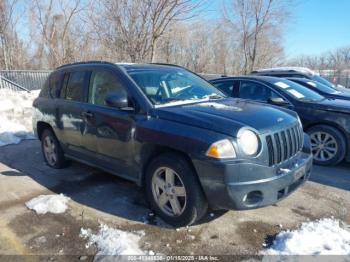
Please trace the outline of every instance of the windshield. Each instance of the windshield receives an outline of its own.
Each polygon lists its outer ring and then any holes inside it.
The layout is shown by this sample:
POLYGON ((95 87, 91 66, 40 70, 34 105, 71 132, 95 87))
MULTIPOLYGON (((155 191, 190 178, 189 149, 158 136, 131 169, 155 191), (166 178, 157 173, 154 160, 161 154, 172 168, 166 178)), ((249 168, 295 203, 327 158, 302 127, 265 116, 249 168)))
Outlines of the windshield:
POLYGON ((330 82, 324 78, 320 76, 316 75, 312 76, 312 78, 313 80, 318 82, 329 87, 333 88, 335 91, 334 87, 336 87, 330 82))
POLYGON ((153 69, 131 70, 128 73, 154 105, 169 105, 189 103, 205 100, 218 99, 225 97, 225 95, 213 86, 201 78, 192 73, 180 68, 172 68, 168 69, 153 69))
POLYGON ((310 102, 313 101, 320 101, 324 99, 326 99, 321 95, 320 95, 314 91, 311 90, 301 85, 291 81, 283 79, 282 79, 275 82, 274 85, 279 88, 290 96, 297 100, 302 101, 310 102))
POLYGON ((316 81, 312 81, 310 80, 305 82, 309 87, 314 88, 322 92, 329 94, 339 94, 340 92, 328 86, 316 81))

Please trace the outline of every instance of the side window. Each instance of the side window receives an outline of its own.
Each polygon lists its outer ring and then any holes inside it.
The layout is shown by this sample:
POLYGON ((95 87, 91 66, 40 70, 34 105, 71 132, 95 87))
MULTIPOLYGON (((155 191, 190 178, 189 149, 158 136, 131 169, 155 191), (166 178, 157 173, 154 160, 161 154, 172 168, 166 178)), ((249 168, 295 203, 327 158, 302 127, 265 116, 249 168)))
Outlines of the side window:
POLYGON ((79 72, 74 72, 70 73, 64 96, 67 100, 78 101, 84 101, 84 82, 85 74, 87 74, 83 71, 77 71, 79 72))
POLYGON ((255 82, 247 81, 241 81, 241 84, 239 90, 239 96, 240 98, 254 100, 263 102, 267 102, 269 98, 274 98, 279 97, 278 95, 269 88, 261 84, 255 82))
POLYGON ((50 90, 49 87, 50 78, 51 74, 46 80, 41 89, 39 96, 41 97, 45 97, 45 98, 49 97, 50 90))
POLYGON ((233 87, 233 83, 235 82, 232 81, 220 81, 222 82, 217 82, 212 84, 221 91, 228 96, 232 96, 233 87))
POLYGON ((50 76, 50 94, 52 98, 56 98, 59 90, 60 89, 61 81, 61 75, 59 73, 55 73, 50 76))
POLYGON ((127 92, 120 80, 116 75, 109 71, 94 71, 91 76, 90 80, 89 89, 89 103, 105 106, 105 99, 108 94, 116 93, 124 95, 127 97, 127 92))
POLYGON ((66 94, 66 90, 69 78, 70 73, 69 75, 69 73, 65 73, 64 75, 62 87, 60 93, 60 98, 65 98, 66 94))

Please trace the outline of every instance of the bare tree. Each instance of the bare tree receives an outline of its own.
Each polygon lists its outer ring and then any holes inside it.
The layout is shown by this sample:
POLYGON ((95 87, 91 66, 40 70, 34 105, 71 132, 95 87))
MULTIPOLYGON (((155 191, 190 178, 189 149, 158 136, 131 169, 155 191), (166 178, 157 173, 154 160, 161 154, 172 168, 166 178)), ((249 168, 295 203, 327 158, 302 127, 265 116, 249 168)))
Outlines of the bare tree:
POLYGON ((272 41, 269 39, 281 39, 281 28, 289 15, 286 1, 280 0, 229 0, 224 6, 223 16, 226 22, 230 23, 234 32, 238 33, 240 37, 240 43, 244 57, 243 73, 247 73, 253 70, 257 67, 257 61, 276 55, 274 48, 278 49, 280 54, 281 44, 277 41, 272 41))
MULTIPOLYGON (((206 19, 202 12, 208 0, 47 0, 0 0, 0 12, 5 15, 0 17, 0 40, 6 42, 0 42, 0 65, 6 64, 6 68, 18 68, 47 69, 79 60, 99 59, 115 61, 144 62, 163 62, 179 64, 198 72, 206 72, 222 74, 238 74, 245 73, 257 67, 277 65, 283 56, 283 47, 280 40, 284 29, 280 26, 285 19, 285 2, 290 0, 227 0, 223 14, 223 19, 206 19), (15 31, 13 15, 16 1, 27 3, 25 17, 30 36, 22 37, 23 30, 15 31), (12 21, 9 25, 6 21, 12 21)), ((337 55, 325 62, 338 60, 337 55)))
POLYGON ((317 56, 307 55, 302 55, 298 57, 292 59, 287 62, 288 65, 298 66, 302 66, 310 68, 314 70, 331 70, 340 73, 341 71, 350 69, 350 45, 345 47, 341 47, 324 53, 317 56))
POLYGON ((94 13, 92 18, 97 34, 107 47, 108 46, 111 48, 123 58, 134 62, 147 61, 155 61, 158 40, 163 36, 168 28, 177 21, 184 20, 191 18, 195 13, 196 8, 202 5, 203 0, 198 1, 184 0, 121 0, 117 1, 111 0, 102 0, 96 4, 94 10, 99 10, 94 13))
POLYGON ((0 59, 0 65, 5 69, 10 69, 13 64, 14 54, 19 55, 14 53, 16 48, 20 44, 14 29, 15 28, 14 15, 14 10, 17 0, 4 0, 0 2, 0 46, 1 50, 0 59))
POLYGON ((36 55, 40 62, 39 67, 44 66, 44 60, 47 59, 47 65, 51 68, 61 64, 70 62, 75 60, 75 51, 77 51, 76 44, 76 35, 74 35, 74 27, 78 27, 76 19, 83 9, 81 0, 76 0, 72 1, 66 0, 33 0, 31 9, 32 13, 33 25, 32 27, 33 31, 37 29, 36 35, 37 51, 36 55))

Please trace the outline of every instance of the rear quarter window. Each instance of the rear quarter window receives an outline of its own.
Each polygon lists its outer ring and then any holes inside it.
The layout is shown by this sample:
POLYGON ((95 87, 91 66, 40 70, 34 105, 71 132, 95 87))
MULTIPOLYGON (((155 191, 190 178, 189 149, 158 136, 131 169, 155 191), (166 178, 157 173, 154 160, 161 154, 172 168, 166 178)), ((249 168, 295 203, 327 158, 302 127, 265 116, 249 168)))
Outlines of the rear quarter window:
POLYGON ((50 93, 50 87, 49 83, 51 74, 49 77, 48 76, 42 87, 40 92, 39 97, 43 97, 48 98, 50 93))
POLYGON ((61 86, 61 74, 59 73, 55 73, 55 72, 51 74, 50 74, 43 85, 40 93, 40 97, 52 98, 56 98, 58 94, 58 92, 61 86))
POLYGON ((62 78, 60 73, 56 73, 51 75, 49 80, 50 88, 50 96, 53 98, 57 98, 59 90, 60 90, 61 84, 61 78, 62 78))

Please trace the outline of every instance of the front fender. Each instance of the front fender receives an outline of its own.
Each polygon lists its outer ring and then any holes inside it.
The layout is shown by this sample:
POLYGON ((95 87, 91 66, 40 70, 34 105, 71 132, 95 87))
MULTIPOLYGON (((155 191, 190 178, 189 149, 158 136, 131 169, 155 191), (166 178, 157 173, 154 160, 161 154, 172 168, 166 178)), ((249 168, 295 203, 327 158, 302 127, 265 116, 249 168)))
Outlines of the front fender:
POLYGON ((311 143, 310 136, 306 133, 304 133, 304 140, 302 150, 302 152, 310 154, 312 153, 311 147, 311 143))

